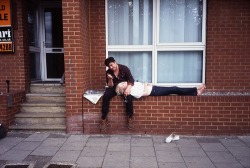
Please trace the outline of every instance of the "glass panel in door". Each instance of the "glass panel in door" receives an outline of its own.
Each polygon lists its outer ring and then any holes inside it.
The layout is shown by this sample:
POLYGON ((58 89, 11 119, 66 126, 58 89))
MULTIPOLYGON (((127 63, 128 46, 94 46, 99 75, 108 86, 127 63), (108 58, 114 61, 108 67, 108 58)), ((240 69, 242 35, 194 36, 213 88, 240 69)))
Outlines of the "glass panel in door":
POLYGON ((41 50, 39 34, 39 12, 39 8, 37 4, 33 1, 29 1, 28 4, 29 4, 27 10, 27 16, 29 36, 28 35, 29 41, 29 47, 30 65, 30 75, 31 81, 37 81, 41 80, 41 56, 40 58, 41 50))
POLYGON ((44 16, 45 40, 44 44, 45 48, 45 56, 46 62, 45 60, 46 65, 45 72, 46 70, 45 76, 46 74, 45 79, 48 80, 60 80, 64 72, 64 59, 63 40, 62 19, 62 9, 60 8, 44 8, 44 16))
POLYGON ((63 57, 63 53, 47 53, 46 56, 47 73, 47 78, 59 78, 57 77, 61 78, 64 72, 64 60, 62 59, 63 57))

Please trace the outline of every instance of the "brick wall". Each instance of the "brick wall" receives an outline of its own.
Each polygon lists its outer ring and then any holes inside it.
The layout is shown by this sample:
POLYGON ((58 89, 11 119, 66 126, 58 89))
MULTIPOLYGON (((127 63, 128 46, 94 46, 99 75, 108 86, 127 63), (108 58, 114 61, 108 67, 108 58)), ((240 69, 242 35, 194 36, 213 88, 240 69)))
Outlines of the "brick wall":
POLYGON ((91 86, 90 79, 91 66, 90 65, 91 60, 90 58, 89 25, 89 4, 87 0, 81 1, 70 1, 62 0, 63 20, 64 43, 65 75, 66 97, 66 104, 67 128, 67 132, 73 132, 77 133, 83 131, 81 112, 82 111, 81 106, 82 94, 85 90, 91 86))
POLYGON ((20 107, 20 103, 24 102, 25 98, 25 92, 10 92, 12 93, 0 95, 0 123, 5 125, 7 129, 12 123, 13 125, 14 119, 14 115, 19 112, 20 107), (7 100, 9 96, 12 97, 12 102, 11 100, 12 105, 10 106, 8 106, 7 100))
POLYGON ((0 56, 0 92, 3 92, 3 95, 0 95, 0 123, 4 124, 7 129, 14 121, 14 115, 20 111, 20 103, 24 102, 25 98, 25 92, 29 90, 29 85, 30 81, 29 74, 29 65, 28 44, 27 19, 25 5, 26 7, 26 1, 22 1, 12 0, 13 14, 12 18, 13 22, 12 27, 13 25, 15 52, 13 53, 5 53, 7 54, 1 53, 0 56), (12 98, 12 106, 8 107, 7 99, 8 95, 12 98), (10 83, 9 88, 9 93, 7 93, 7 85, 6 80, 9 80, 10 83))
MULTIPOLYGON (((250 96, 174 96, 145 97, 134 101, 134 119, 135 131, 130 132, 126 127, 126 117, 125 108, 121 96, 115 96, 111 102, 110 111, 108 115, 108 118, 112 126, 107 133, 110 134, 126 134, 130 133, 139 134, 155 134, 166 135, 174 132, 178 134, 197 135, 241 135, 250 133, 250 96)), ((84 98, 84 132, 88 134, 100 133, 99 129, 101 101, 96 105, 93 105, 84 98)))
MULTIPOLYGON (((105 8, 105 0, 62 0, 65 59, 67 132, 76 133, 99 133, 98 126, 101 108, 101 101, 94 105, 84 99, 84 114, 82 117, 82 111, 81 104, 83 92, 88 89, 103 89, 105 84, 105 67, 103 63, 106 57, 105 8)), ((149 97, 143 98, 134 102, 135 114, 135 123, 137 130, 133 133, 162 134, 173 132, 173 131, 184 134, 243 134, 250 133, 249 129, 250 125, 249 108, 249 96, 207 96, 195 97, 164 96, 160 97, 149 97)), ((206 70, 206 80, 207 90, 214 91, 230 91, 234 92, 239 91, 250 92, 250 76, 249 78, 250 66, 249 47, 250 31, 249 27, 250 23, 250 0, 240 0, 236 1, 232 0, 209 0, 207 6, 207 31, 206 70)), ((14 0, 16 7, 16 19, 14 32, 16 48, 14 54, 0 54, 0 91, 6 91, 6 79, 10 80, 10 90, 14 91, 18 90, 25 91, 29 90, 29 73, 28 36, 25 9, 26 1, 20 1, 14 0)), ((111 107, 109 117, 113 126, 110 133, 131 133, 124 127, 126 118, 122 99, 116 96, 111 102, 111 107)))
POLYGON ((10 91, 24 90, 29 88, 29 69, 28 42, 28 36, 26 20, 27 16, 25 13, 25 6, 26 0, 25 2, 14 0, 13 3, 13 9, 17 10, 13 13, 13 18, 14 34, 15 52, 6 54, 1 53, 0 56, 0 91, 6 92, 7 90, 6 80, 10 80, 10 91))
POLYGON ((231 0, 226 1, 222 0, 208 0, 207 21, 207 43, 206 66, 206 83, 208 88, 213 90, 238 91, 250 91, 250 59, 249 55, 250 51, 249 45, 250 37, 250 1, 246 0, 241 0, 237 1, 231 0))
MULTIPOLYGON (((173 132, 184 134, 204 135, 221 134, 225 135, 232 134, 250 134, 250 121, 249 110, 250 112, 249 96, 234 96, 211 96, 191 97, 187 96, 183 97, 175 96, 149 97, 143 98, 134 102, 135 114, 135 123, 137 130, 132 133, 151 134, 167 134, 173 132)), ((207 91, 218 92, 237 92, 239 91, 250 92, 250 79, 249 75, 250 69, 249 45, 250 33, 248 28, 250 24, 250 1, 246 0, 241 0, 237 1, 231 0, 226 1, 222 0, 209 0, 207 3, 207 31, 206 70, 206 79, 207 91)), ((103 63, 105 56, 105 4, 105 0, 95 0, 90 2, 90 9, 91 59, 91 86, 98 89, 102 89, 105 84, 105 67, 103 63)), ((123 103, 121 97, 115 97, 111 102, 109 117, 112 124, 112 128, 109 133, 129 133, 125 127, 126 118, 123 103)), ((96 105, 91 104, 90 102, 84 99, 84 116, 84 133, 99 133, 98 126, 101 112, 101 101, 96 105)))
POLYGON ((97 89, 104 89, 106 81, 105 80, 105 68, 104 61, 106 58, 106 32, 105 27, 106 29, 105 22, 105 0, 93 0, 91 1, 90 2, 90 26, 91 46, 91 54, 90 52, 91 58, 91 80, 92 88, 97 89))

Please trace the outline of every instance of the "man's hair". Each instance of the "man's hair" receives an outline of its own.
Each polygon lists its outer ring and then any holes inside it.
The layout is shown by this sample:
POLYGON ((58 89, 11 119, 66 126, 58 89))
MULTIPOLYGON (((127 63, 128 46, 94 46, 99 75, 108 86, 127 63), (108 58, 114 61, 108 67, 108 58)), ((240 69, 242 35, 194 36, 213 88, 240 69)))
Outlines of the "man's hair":
POLYGON ((110 57, 106 59, 105 62, 104 62, 107 67, 108 67, 111 62, 115 62, 115 59, 112 57, 110 57))

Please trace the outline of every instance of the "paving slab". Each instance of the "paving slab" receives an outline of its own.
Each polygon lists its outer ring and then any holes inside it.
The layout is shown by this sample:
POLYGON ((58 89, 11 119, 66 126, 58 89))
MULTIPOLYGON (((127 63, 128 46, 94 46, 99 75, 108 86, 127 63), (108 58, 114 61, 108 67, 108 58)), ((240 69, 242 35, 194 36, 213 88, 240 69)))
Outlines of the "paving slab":
POLYGON ((31 154, 32 155, 47 156, 54 156, 59 149, 58 147, 48 146, 40 146, 34 150, 31 154))
POLYGON ((152 138, 148 137, 132 137, 131 140, 131 146, 153 146, 153 142, 152 138))
POLYGON ((107 151, 130 151, 131 150, 130 143, 126 143, 124 144, 120 142, 118 143, 109 143, 108 148, 107 146, 107 151))
POLYGON ((105 146, 87 146, 83 148, 81 155, 81 157, 104 157, 106 153, 107 149, 107 147, 105 146))
POLYGON ((187 168, 186 164, 184 163, 172 163, 166 162, 168 163, 162 162, 158 162, 158 164, 159 168, 187 168))
POLYGON ((43 141, 47 139, 50 135, 49 133, 33 133, 35 134, 31 134, 28 138, 24 139, 24 141, 43 141))
POLYGON ((216 167, 217 168, 245 168, 239 163, 214 163, 214 164, 216 167))
POLYGON ((235 147, 227 147, 227 149, 231 152, 233 156, 237 158, 240 157, 249 157, 250 159, 250 152, 249 147, 245 146, 237 146, 239 147, 233 146, 235 147))
POLYGON ((250 136, 180 136, 180 140, 174 141, 170 143, 165 143, 165 139, 168 135, 164 136, 160 135, 111 135, 107 134, 83 135, 52 133, 35 133, 8 133, 7 137, 0 139, 0 167, 10 164, 20 164, 31 163, 35 165, 35 168, 43 168, 51 163, 55 164, 60 163, 71 164, 78 168, 95 168, 99 167, 106 168, 181 168, 250 168, 250 136))
POLYGON ((222 151, 223 152, 207 152, 208 156, 211 160, 212 162, 217 163, 236 163, 238 162, 235 158, 230 152, 226 152, 222 151))
POLYGON ((120 168, 125 167, 129 167, 130 156, 130 152, 120 152, 112 151, 108 151, 105 156, 104 158, 103 167, 115 167, 120 168))
POLYGON ((180 147, 179 149, 181 153, 182 156, 195 156, 193 157, 197 156, 201 156, 205 157, 206 155, 206 154, 203 150, 202 148, 198 147, 180 147))
POLYGON ((79 157, 79 156, 81 152, 80 150, 76 151, 77 150, 72 151, 68 151, 63 150, 59 151, 58 151, 51 160, 51 161, 58 162, 76 162, 79 157))
POLYGON ((228 151, 225 146, 220 143, 200 143, 200 145, 203 149, 203 150, 207 152, 212 151, 210 152, 215 152, 218 151, 216 152, 223 151, 228 151))
POLYGON ((41 142, 35 142, 31 141, 33 142, 27 141, 23 141, 21 142, 12 148, 15 150, 27 150, 32 151, 36 149, 40 144, 41 146, 41 142))
POLYGON ((156 155, 158 163, 159 162, 178 162, 176 163, 184 162, 183 158, 180 153, 181 152, 166 151, 156 151, 156 155))
POLYGON ((215 168, 214 164, 211 161, 208 157, 184 157, 185 162, 188 168, 215 168))
POLYGON ((225 147, 234 147, 235 146, 236 147, 241 146, 245 146, 244 141, 243 143, 240 139, 236 138, 224 138, 226 139, 222 139, 220 140, 225 147))
POLYGON ((156 156, 154 147, 150 146, 132 146, 131 149, 131 157, 154 157, 156 156))
POLYGON ((81 157, 77 160, 76 164, 77 163, 78 168, 101 168, 103 164, 103 159, 105 158, 101 157, 81 157))
POLYGON ((66 139, 67 138, 47 138, 46 141, 45 139, 41 145, 42 146, 47 147, 45 146, 58 147, 59 148, 65 143, 66 139))
POLYGON ((8 151, 0 156, 0 160, 6 160, 17 161, 21 161, 25 159, 32 151, 26 150, 16 150, 12 149, 8 151))
POLYGON ((158 168, 158 164, 156 158, 157 157, 132 157, 131 160, 131 167, 138 168, 158 168))
POLYGON ((76 150, 83 149, 84 145, 85 147, 86 142, 85 141, 81 142, 83 141, 66 141, 60 148, 59 150, 76 150))

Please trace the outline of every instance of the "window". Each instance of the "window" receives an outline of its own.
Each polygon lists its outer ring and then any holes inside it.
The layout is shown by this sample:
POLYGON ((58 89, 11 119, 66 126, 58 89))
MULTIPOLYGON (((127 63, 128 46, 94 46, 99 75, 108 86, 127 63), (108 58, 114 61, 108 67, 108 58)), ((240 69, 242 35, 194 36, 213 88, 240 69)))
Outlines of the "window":
POLYGON ((106 0, 106 16, 107 50, 107 57, 113 56, 119 63, 126 65, 130 68, 135 80, 142 82, 151 82, 160 85, 195 85, 205 82, 205 19, 206 0, 106 0))
POLYGON ((38 22, 39 18, 38 11, 38 5, 33 1, 29 1, 28 6, 27 14, 27 18, 29 34, 29 46, 30 64, 30 76, 32 81, 39 80, 41 79, 40 68, 41 70, 40 63, 40 54, 41 50, 40 48, 39 29, 38 22))

